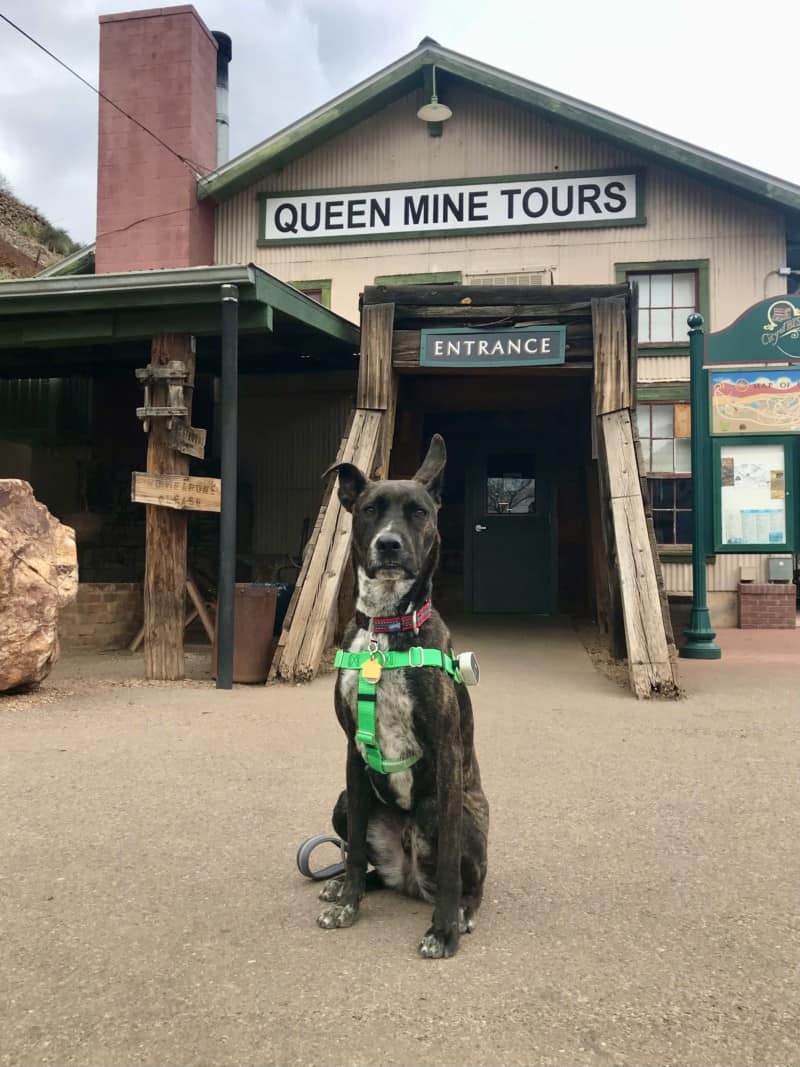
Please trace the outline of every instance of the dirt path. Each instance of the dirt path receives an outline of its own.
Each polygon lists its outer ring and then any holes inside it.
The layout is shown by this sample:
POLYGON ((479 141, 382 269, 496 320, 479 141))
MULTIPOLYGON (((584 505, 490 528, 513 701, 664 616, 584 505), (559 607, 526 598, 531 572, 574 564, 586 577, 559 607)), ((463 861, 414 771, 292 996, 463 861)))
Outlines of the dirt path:
MULTIPOLYGON (((202 679, 171 687, 125 682, 132 663, 126 656, 73 660, 35 697, 0 700, 0 1065, 66 1067, 257 1067, 430 1064, 669 1067, 794 1067, 800 1065, 798 859, 798 668, 689 664, 684 676, 691 695, 681 703, 642 705, 595 672, 573 634, 556 627, 541 630, 533 652, 516 627, 464 634, 461 647, 480 642, 483 677, 476 694, 478 751, 492 811, 489 882, 477 930, 452 961, 420 961, 415 946, 429 919, 427 906, 383 892, 370 897, 351 931, 323 932, 315 927, 315 888, 297 875, 293 853, 305 835, 324 829, 342 778, 344 744, 331 710, 331 677, 299 688, 214 690, 202 679)), ((190 662, 198 680, 206 673, 206 654, 190 662)))

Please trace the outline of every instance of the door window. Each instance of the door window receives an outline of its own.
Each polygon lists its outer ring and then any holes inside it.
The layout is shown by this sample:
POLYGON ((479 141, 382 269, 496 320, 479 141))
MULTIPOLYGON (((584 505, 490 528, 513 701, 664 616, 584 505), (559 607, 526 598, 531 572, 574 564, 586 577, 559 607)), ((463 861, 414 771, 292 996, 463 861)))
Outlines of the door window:
POLYGON ((500 454, 487 456, 486 499, 486 515, 530 514, 536 511, 535 469, 533 456, 526 454, 500 454))

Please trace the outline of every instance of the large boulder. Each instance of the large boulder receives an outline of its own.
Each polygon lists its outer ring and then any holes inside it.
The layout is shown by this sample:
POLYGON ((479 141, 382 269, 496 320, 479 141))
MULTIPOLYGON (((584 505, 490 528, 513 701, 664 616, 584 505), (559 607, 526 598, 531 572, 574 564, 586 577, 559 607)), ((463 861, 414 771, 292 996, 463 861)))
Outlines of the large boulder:
POLYGON ((0 479, 0 691, 34 687, 48 675, 59 654, 57 625, 59 609, 76 598, 78 585, 78 569, 74 531, 54 518, 44 505, 37 502, 29 483, 16 479, 0 479))

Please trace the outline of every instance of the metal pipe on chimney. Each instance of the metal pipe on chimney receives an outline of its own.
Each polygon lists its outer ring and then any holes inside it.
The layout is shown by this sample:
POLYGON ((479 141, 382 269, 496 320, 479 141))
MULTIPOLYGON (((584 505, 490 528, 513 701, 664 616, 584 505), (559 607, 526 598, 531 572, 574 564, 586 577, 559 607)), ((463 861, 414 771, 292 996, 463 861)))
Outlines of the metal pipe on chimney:
POLYGON ((216 144, 217 152, 216 159, 217 167, 229 159, 229 134, 228 69, 232 56, 232 44, 230 36, 220 31, 213 31, 212 35, 217 42, 216 89, 216 109, 217 113, 216 122, 217 137, 216 144))

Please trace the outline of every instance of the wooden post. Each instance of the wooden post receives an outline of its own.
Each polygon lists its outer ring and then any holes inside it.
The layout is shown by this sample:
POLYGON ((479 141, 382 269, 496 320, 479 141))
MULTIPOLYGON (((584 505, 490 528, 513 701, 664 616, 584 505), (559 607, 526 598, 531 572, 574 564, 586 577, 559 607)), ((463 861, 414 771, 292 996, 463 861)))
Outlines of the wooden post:
MULTIPOLYGON (((314 677, 336 629, 340 590, 350 555, 350 516, 342 507, 333 491, 324 506, 317 538, 306 560, 299 580, 291 618, 287 618, 279 644, 280 656, 272 675, 290 681, 308 681, 314 677)), ((356 409, 351 427, 339 459, 354 464, 370 477, 387 477, 396 404, 397 380, 392 368, 392 338, 394 318, 394 303, 366 305, 362 313, 361 354, 356 409)))
MULTIPOLYGON (((329 475, 326 480, 319 511, 313 528, 304 552, 302 564, 293 593, 286 612, 281 633, 274 653, 268 681, 274 681, 279 673, 279 669, 300 596, 304 586, 310 563, 314 556, 316 546, 336 481, 335 475, 329 475)), ((345 433, 338 450, 336 459, 337 463, 342 461, 352 428, 355 412, 354 410, 349 417, 345 433)))
MULTIPOLYGON (((175 680, 184 678, 184 635, 187 568, 187 517, 183 511, 152 505, 146 505, 146 548, 144 590, 144 658, 146 679, 175 680)), ((169 433, 165 419, 152 419, 149 431, 146 468, 148 473, 188 475, 190 458, 174 450, 168 441, 169 433)), ((183 334, 164 334, 153 338, 151 348, 151 364, 162 367, 174 359, 183 362, 188 371, 187 385, 193 386, 195 371, 194 337, 183 334)), ((160 383, 153 383, 153 402, 155 406, 167 406, 167 385, 160 383)), ((187 422, 191 416, 191 388, 186 389, 187 422)))
MULTIPOLYGON (((633 396, 627 340, 625 300, 621 297, 592 300, 594 356, 595 415, 598 421, 599 467, 601 478, 601 498, 611 522, 607 529, 610 565, 618 568, 619 588, 631 687, 639 698, 657 694, 675 696, 678 692, 675 663, 668 646, 657 576, 659 565, 648 531, 631 415, 633 396)), ((612 579, 611 630, 614 623, 614 583, 612 579)))

